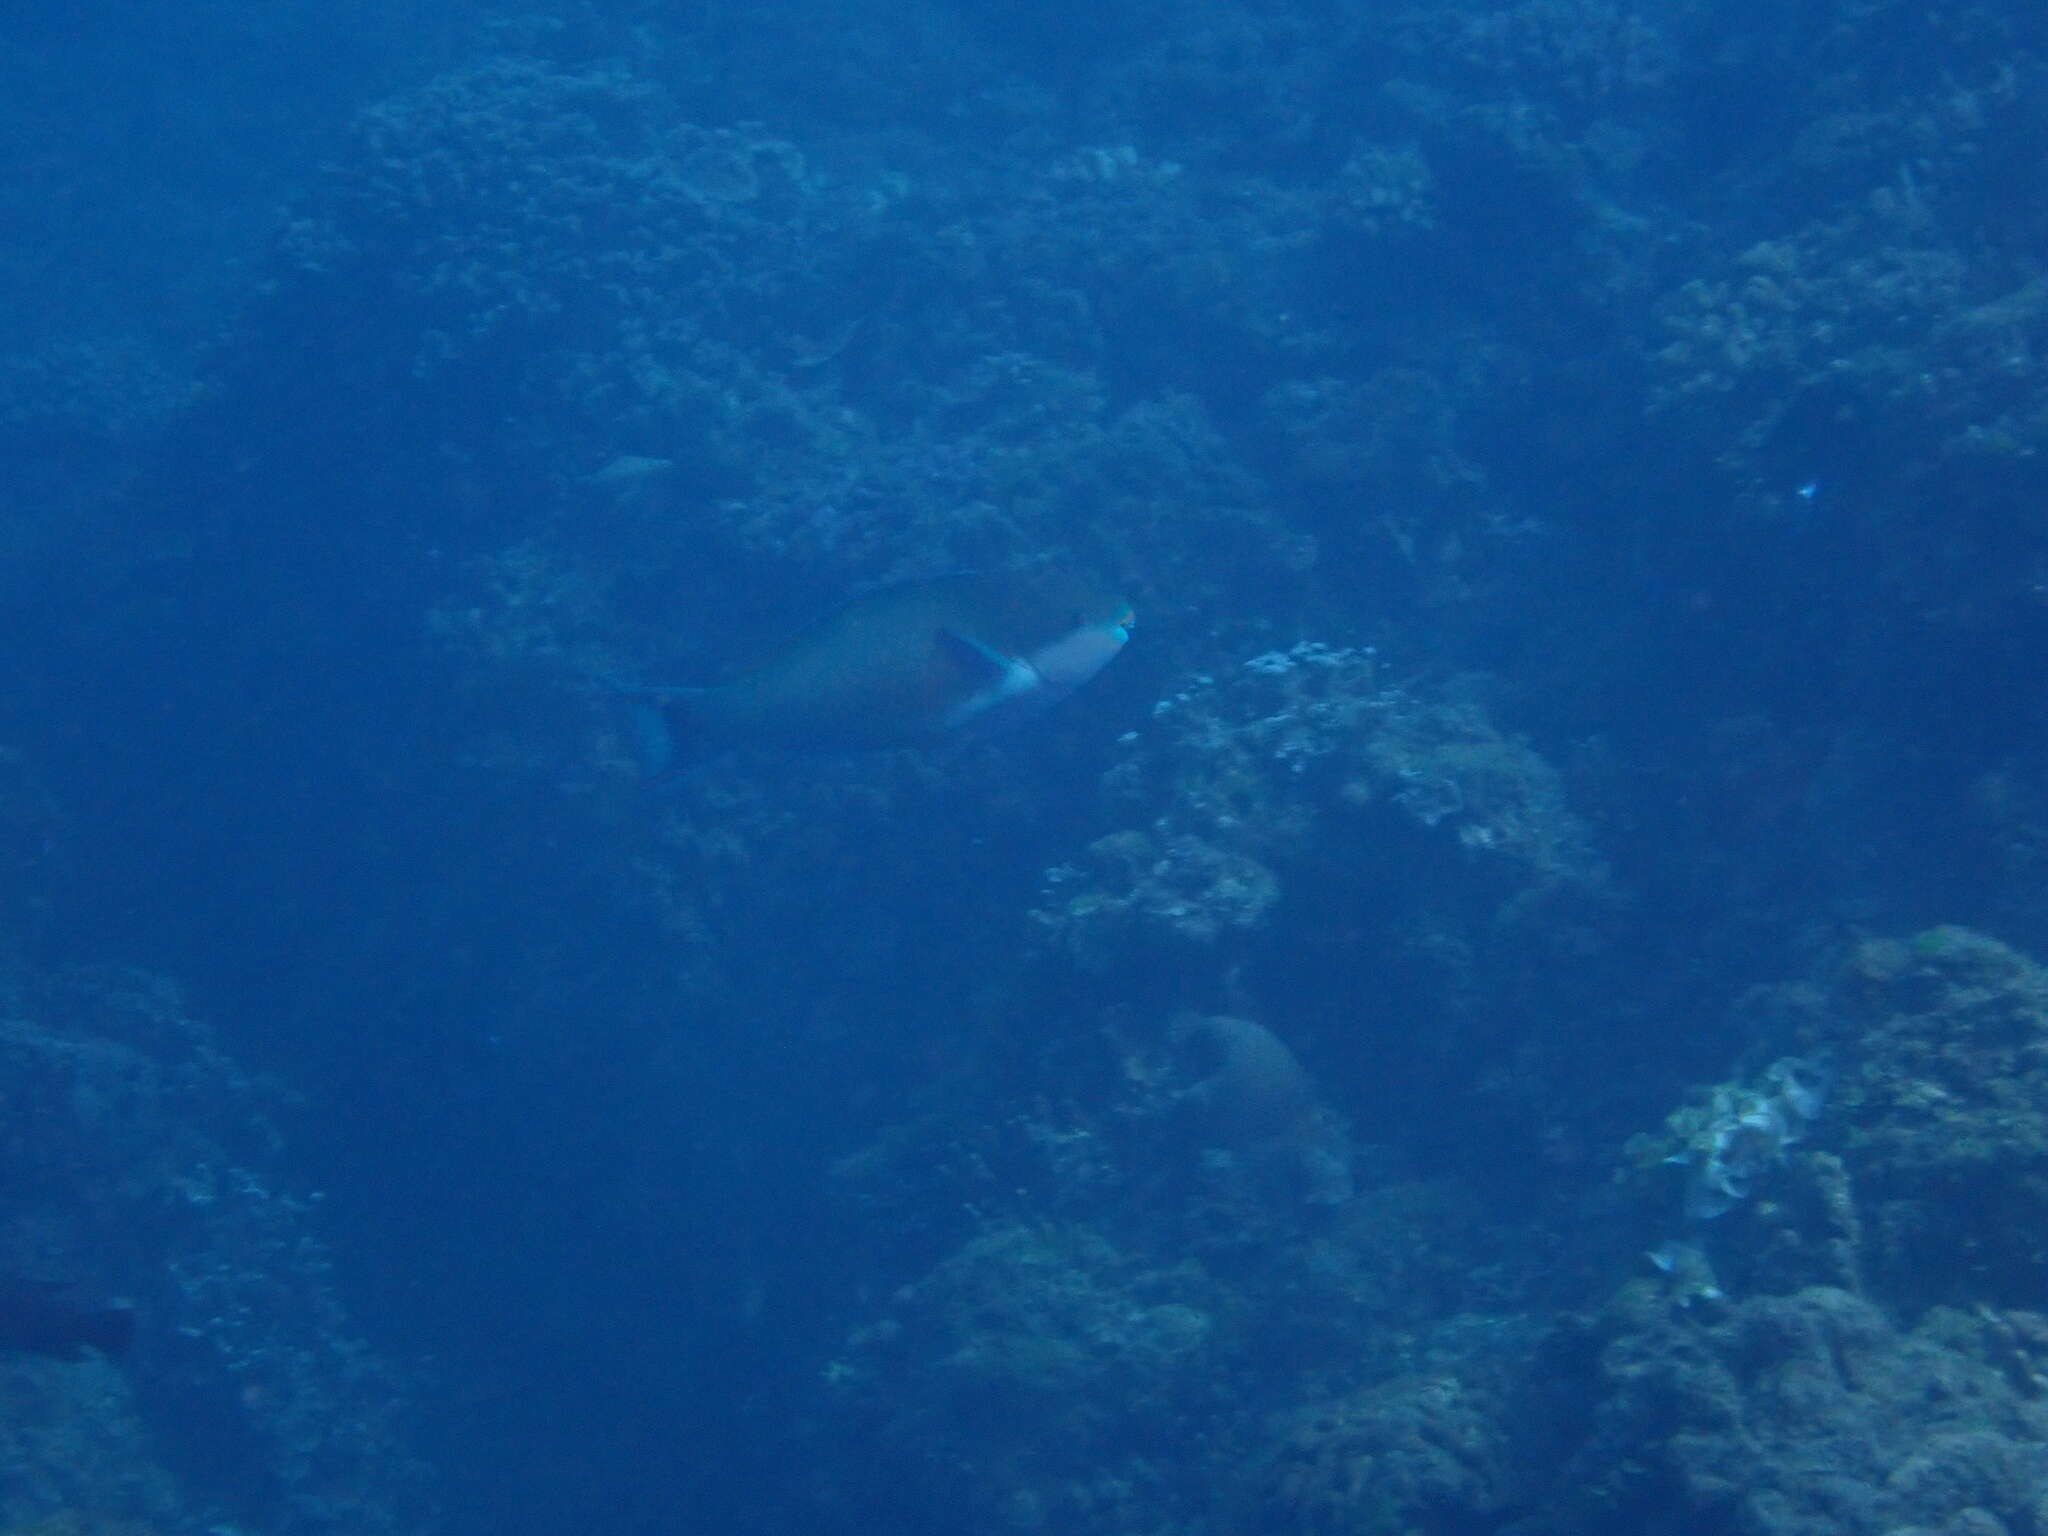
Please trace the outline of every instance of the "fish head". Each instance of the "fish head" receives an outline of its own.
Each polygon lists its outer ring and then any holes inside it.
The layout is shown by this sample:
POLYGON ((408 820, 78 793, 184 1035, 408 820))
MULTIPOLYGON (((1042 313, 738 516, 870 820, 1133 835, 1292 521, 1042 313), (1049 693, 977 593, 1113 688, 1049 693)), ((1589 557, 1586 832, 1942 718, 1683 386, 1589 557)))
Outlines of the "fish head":
POLYGON ((1073 609, 1068 627, 1031 651, 1026 658, 1051 698, 1064 697, 1094 677, 1118 654, 1127 641, 1136 618, 1129 604, 1118 598, 1073 609))
POLYGON ((981 732, 1001 728, 1059 701, 1095 677, 1126 644, 1135 617, 1129 602, 1081 583, 1041 580, 983 587, 997 596, 978 631, 962 627, 950 632, 972 675, 970 690, 954 703, 943 718, 942 729, 981 732))

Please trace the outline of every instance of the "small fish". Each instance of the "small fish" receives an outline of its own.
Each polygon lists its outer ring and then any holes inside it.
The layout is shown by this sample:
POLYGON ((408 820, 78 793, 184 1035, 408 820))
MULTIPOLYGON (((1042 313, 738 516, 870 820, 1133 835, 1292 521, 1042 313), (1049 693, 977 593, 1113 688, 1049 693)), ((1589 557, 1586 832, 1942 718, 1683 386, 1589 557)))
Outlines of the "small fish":
POLYGON ((111 1357, 126 1355, 134 1339, 135 1311, 128 1302, 96 1300, 61 1282, 0 1276, 0 1348, 30 1352, 65 1360, 82 1360, 89 1348, 111 1357))
POLYGON ((639 689, 635 728, 642 764, 655 775, 735 747, 761 746, 790 749, 858 750, 917 744, 1002 727, 1064 698, 1108 664, 1127 641, 1134 613, 1123 599, 1069 579, 1042 575, 959 575, 883 588, 850 603, 760 668, 721 686, 639 689))

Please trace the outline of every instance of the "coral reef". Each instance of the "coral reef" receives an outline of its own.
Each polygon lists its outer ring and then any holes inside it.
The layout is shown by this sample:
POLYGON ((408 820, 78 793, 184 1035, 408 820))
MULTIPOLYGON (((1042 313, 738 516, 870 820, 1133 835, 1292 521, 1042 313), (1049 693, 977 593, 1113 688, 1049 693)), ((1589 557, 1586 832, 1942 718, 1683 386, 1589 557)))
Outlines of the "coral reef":
POLYGON ((474 533, 477 580, 445 601, 440 623, 504 660, 606 635, 615 649, 682 650, 716 640, 716 617, 758 618, 735 606, 733 572, 776 569, 783 590, 823 604, 856 581, 1059 557, 1199 609, 1226 583, 1301 584, 1300 548, 1197 395, 1178 388, 1112 396, 1102 380, 1105 358, 1220 322, 1195 311, 1227 303, 1232 327, 1261 329, 1245 346, 1277 346, 1271 309, 1192 253, 1218 240, 1168 169, 1108 150, 1006 170, 1000 183, 922 177, 881 164, 815 164, 795 144, 757 129, 695 125, 648 78, 617 65, 575 68, 501 59, 450 75, 364 115, 348 151, 302 201, 273 257, 255 364, 316 349, 333 360, 320 382, 364 400, 359 418, 321 418, 290 375, 247 381, 297 457, 377 436, 379 464, 431 488, 474 533), (579 613, 511 606, 494 568, 508 553, 594 595, 579 613), (992 266, 1037 271, 1033 284, 996 306, 981 291, 992 266), (607 473, 622 462, 665 466, 625 484, 607 473), (1106 249, 1125 249, 1129 269, 1103 264, 1106 249), (700 619, 678 637, 678 604, 700 619))
POLYGON ((1824 981, 1755 988, 1736 1003, 1737 1032, 1802 1054, 1777 1060, 1745 1081, 1718 1085, 1670 1116, 1662 1133, 1632 1138, 1624 1153, 1633 1200, 1663 1201, 1671 1223, 1669 1163, 1683 1171, 1687 1236, 1667 1253, 1674 1286, 1745 1294, 1823 1285, 1856 1290, 1909 1313, 1930 1305, 2023 1307, 2039 1295, 2048 1255, 2034 1240, 2048 1137, 2039 1059, 2048 1036, 2048 979, 2031 960, 1983 934, 1947 925, 1904 940, 1863 940, 1824 981))
POLYGON ((1960 928, 1942 926, 1905 941, 1872 941, 1855 951, 1837 988, 1845 1064, 1835 1095, 1846 1131, 1841 1144, 1869 1230, 1868 1279, 1886 1295, 1907 1302, 2032 1306, 2048 1284, 2048 1092, 2048 975, 2035 962, 1991 938, 1960 928))
POLYGON ((1948 1531, 2026 1529, 2039 1514, 2039 1486, 2048 1469, 2048 1416, 2013 1341, 2039 1337, 2039 1320, 1937 1310, 1906 1331, 1865 1299, 1818 1286, 1789 1294, 1746 1298, 1707 1321, 1635 1287, 1622 1292, 1595 1324, 1586 1346, 1597 1352, 1597 1405, 1586 1424, 1586 1439, 1559 1468, 1550 1511, 1523 1527, 1534 1534, 1586 1530, 1789 1533, 1824 1530, 1867 1536, 1911 1528, 1948 1531))
POLYGON ((136 973, 106 971, 42 978, 16 970, 0 1003, 0 1159, 8 1198, 0 1225, 0 1273, 59 1277, 134 1300, 144 1336, 126 1366, 8 1358, 2 1362, 9 1408, 0 1427, 0 1520, 63 1520, 66 1507, 153 1521, 170 1530, 221 1514, 291 1533, 417 1529, 430 1517, 425 1470, 404 1447, 407 1383, 357 1336, 337 1297, 307 1199, 276 1188, 280 1150, 271 1117, 277 1092, 241 1074, 166 984, 136 973))
POLYGON ((857 1333, 828 1375, 886 1440, 929 1456, 952 1473, 920 1491, 916 1505, 993 1523, 1110 1525, 1161 1501, 1181 1503, 1187 1494, 1162 1485, 1152 1459, 1179 1438, 1198 1434, 1223 1405, 1215 1355, 1219 1287, 1190 1263, 1158 1267, 1120 1251, 1098 1233, 1062 1224, 993 1223, 892 1300, 887 1317, 857 1333), (926 1389, 910 1395, 899 1390, 907 1375, 926 1389))
POLYGON ((4 1472, 5 1492, 0 1497, 0 1526, 63 1536, 73 1525, 90 1536, 104 1526, 110 1530, 174 1530, 192 1513, 176 1478, 162 1465, 152 1429, 120 1367, 99 1357, 72 1365, 8 1354, 0 1355, 0 1472, 4 1472))
MULTIPOLYGON (((1112 813, 1140 823, 1090 845, 1090 866, 1056 869, 1037 917, 1051 939, 1094 965, 1109 964, 1122 944, 1201 944, 1261 927, 1283 897, 1283 867, 1306 884, 1358 867, 1368 841, 1392 842, 1386 822, 1406 828, 1408 838, 1437 838, 1506 870, 1500 901, 1539 903, 1537 892, 1571 888, 1597 898, 1604 874, 1564 801, 1555 773, 1527 746, 1498 734, 1472 701, 1429 701, 1396 684, 1375 652, 1306 643, 1251 658, 1221 677, 1202 675, 1155 705, 1150 727, 1130 735, 1105 781, 1112 813)), ((1461 899, 1471 900, 1474 883, 1461 865, 1461 899)))
MULTIPOLYGON (((1341 1206, 1282 1200, 1239 1167, 1248 1148, 1288 1143, 1323 1112, 1319 1085, 1264 1023, 1210 1014, 1108 1028, 1120 1067, 1094 1108, 1048 1106, 945 1160, 961 1196, 1019 1210, 968 1235, 851 1342, 837 1373, 852 1401, 889 1405, 884 1442, 909 1455, 974 1421, 956 1392, 1002 1410, 967 1433, 993 1479, 978 1507, 1112 1530, 1131 1513, 1104 1489, 1140 1490, 1186 1530, 1224 1530, 1278 1516, 1305 1530, 1511 1529, 1520 1536, 1596 1531, 1759 1533, 2031 1530, 2048 1466, 2048 1321, 2029 1305, 2041 1292, 2032 1200, 2042 1139, 2032 1124, 2047 984, 2032 962, 1981 934, 1941 927, 1906 941, 1866 941, 1819 981, 1752 988, 1732 1011, 1762 1066, 1706 1091, 1622 1154, 1631 1165, 1598 1223, 1624 1239, 1686 1234, 1633 1259, 1641 1275, 1565 1311, 1525 1306, 1539 1229, 1522 1225, 1475 1271, 1481 1227, 1453 1216, 1457 1197, 1401 1184, 1373 1148, 1354 1149, 1357 1185, 1341 1206), (1120 1462, 1121 1434, 1149 1443, 1166 1399, 1202 1405, 1176 1461, 1120 1462), (1172 1491, 1194 1481, 1228 1490, 1214 1509, 1179 1510, 1172 1491), (1035 1459, 1050 1421, 1076 1431, 1047 1462, 1035 1459), (1156 1348, 1162 1308, 1186 1325, 1156 1348), (1375 1270, 1372 1256, 1399 1252, 1410 1266, 1375 1270), (1459 1282, 1432 1266, 1465 1254, 1459 1282), (1057 1223, 1021 1215, 1060 1207, 1057 1223)), ((920 1158, 905 1144, 847 1171, 860 1188, 886 1189, 920 1158)), ((1589 1228, 1571 1241, 1621 1255, 1589 1228)))
MULTIPOLYGON (((535 1225, 563 1240, 532 1276, 658 1275, 649 1341, 555 1300, 532 1367, 505 1364, 501 1326, 462 1358, 555 1437, 568 1413, 531 1381, 630 1370, 664 1344, 705 1363, 628 1402, 594 1460, 673 1499, 625 1425, 732 1408, 723 1443, 677 1433, 668 1468, 754 1454, 768 1486, 857 1484, 866 1528, 1743 1533, 2040 1530, 2045 993, 2034 961, 1965 928, 1866 942, 1947 915, 2042 949, 2044 593, 2044 40, 2039 6, 1854 4, 1755 17, 1712 5, 1516 0, 1503 6, 788 9, 604 7, 499 24, 524 56, 468 63, 365 113, 297 204, 202 397, 147 347, 91 341, 0 364, 0 443, 30 468, 2 489, 25 712, 0 759, 0 943, 39 943, 68 901, 72 943, 137 942, 240 994, 267 963, 302 1015, 277 1056, 356 1076, 444 1210, 501 1189, 490 1236, 432 1250, 455 1273, 490 1280, 535 1225), (604 731, 559 698, 590 678, 695 679, 867 579, 1057 558, 1131 580, 1148 624, 1118 685, 1031 747, 706 776, 653 804, 602 762, 604 731), (433 1019, 401 1074, 332 1045, 397 1012, 433 1019), (788 1385, 810 1340, 844 1338, 830 1410, 788 1385), (851 1231, 811 1219, 815 1166, 859 1143, 835 1181, 851 1231), (74 512, 126 494, 115 538, 75 537, 74 512), (1621 1159, 1622 1137, 1717 1078, 1621 1159), (1822 1113, 1796 1067, 1824 1059, 1833 1079, 1822 1113), (112 757, 79 700, 127 727, 112 757), (596 1203, 617 1246, 568 1224, 596 1203)), ((111 974, 22 989, 0 1034, 0 1258, 95 1254, 162 1343, 129 1385, 103 1363, 8 1362, 6 1519, 109 1500, 137 1519, 302 1530, 411 1528, 390 1373, 356 1343, 250 1085, 163 992, 111 974)), ((26 211, 56 179, 31 166, 7 201, 26 211)))
POLYGON ((1253 1493, 1260 1505, 1281 1514, 1292 1528, 1308 1533, 1401 1532, 1422 1528, 1453 1513, 1462 1520, 1482 1522, 1503 1514, 1514 1494, 1508 1437, 1503 1432, 1499 1381, 1490 1381, 1467 1360, 1439 1372, 1396 1377, 1288 1416, 1276 1429, 1271 1464, 1253 1493))
POLYGON ((1995 941, 1953 927, 1861 946, 1828 985, 1757 989, 1738 1011, 1775 1043, 1840 1053, 1824 1116, 1810 1070, 1780 1061, 1745 1088, 1727 1084, 1673 1117, 1668 1136, 1684 1145, 1693 1188, 1714 1194, 1717 1220, 1699 1230, 1726 1285, 1704 1271, 1707 1256, 1691 1243, 1658 1251, 1663 1278, 1634 1280, 1529 1354, 1475 1352, 1450 1377, 1390 1378, 1301 1411, 1274 1465, 1270 1489, 1308 1529, 1407 1529, 1420 1519, 1488 1527, 1512 1508, 1516 1533, 1605 1530, 1767 1533, 2032 1530, 2048 1465, 2048 1322, 2026 1305, 2040 1294, 2029 1194, 2040 1147, 2026 1120, 2044 993, 2039 969, 1995 941), (1717 1160, 1757 1136, 1769 1142, 1770 1184, 1731 1190, 1710 1179, 1717 1160))
MULTIPOLYGON (((1609 1006, 1598 996, 1603 954, 1625 922, 1624 908, 1553 770, 1531 747, 1496 730, 1475 696, 1400 684, 1372 650, 1303 643, 1191 681, 1156 703, 1150 723, 1126 737, 1104 778, 1105 814, 1122 826, 1049 872, 1034 917, 1047 966, 1071 967, 1111 993, 1121 977, 1147 976, 1152 996, 1198 1011, 1251 1015, 1346 1083, 1370 1083, 1371 1114, 1411 1124, 1435 1094, 1468 1092, 1475 1064, 1502 1050, 1508 1015, 1477 1002, 1504 986, 1518 990, 1521 1008, 1578 1017, 1581 1031, 1545 1063, 1525 1056, 1497 1104, 1503 1116, 1547 1115, 1592 1093, 1605 1034, 1584 1024, 1609 1006), (1413 1030, 1377 1022, 1406 1018, 1429 1021, 1413 1030), (1354 969, 1364 953, 1376 956, 1369 978, 1354 969)), ((1339 1094, 1333 1107, 1355 1119, 1359 1101, 1339 1094)))

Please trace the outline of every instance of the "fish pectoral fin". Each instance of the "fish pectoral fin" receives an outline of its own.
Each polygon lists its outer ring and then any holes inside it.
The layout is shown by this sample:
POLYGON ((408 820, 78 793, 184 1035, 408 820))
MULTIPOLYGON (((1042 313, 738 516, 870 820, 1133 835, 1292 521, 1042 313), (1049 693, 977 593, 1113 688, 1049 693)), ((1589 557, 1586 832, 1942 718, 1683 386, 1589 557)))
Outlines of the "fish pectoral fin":
POLYGON ((1041 692, 1043 680, 1029 660, 1006 655, 949 629, 940 631, 943 648, 958 660, 970 683, 968 692, 944 714, 942 729, 953 730, 1005 714, 1013 701, 1041 692))
POLYGON ((1018 664, 1018 659, 1006 656, 983 643, 966 636, 951 628, 940 628, 939 635, 941 647, 968 672, 985 683, 997 683, 1009 676, 1018 664))

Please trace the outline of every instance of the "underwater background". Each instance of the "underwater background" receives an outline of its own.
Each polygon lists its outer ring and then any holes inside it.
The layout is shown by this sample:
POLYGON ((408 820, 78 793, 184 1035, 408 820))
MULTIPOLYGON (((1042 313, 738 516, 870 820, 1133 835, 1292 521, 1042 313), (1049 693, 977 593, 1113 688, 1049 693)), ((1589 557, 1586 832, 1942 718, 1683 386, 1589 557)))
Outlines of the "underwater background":
POLYGON ((978 0, 599 0, 558 6, 78 1, 0 19, 0 1533, 674 1532, 2048 1535, 2048 13, 2031 0, 1510 0, 978 0), (635 767, 621 688, 725 677, 878 583, 1054 568, 1121 585, 1139 620, 1126 652, 1071 700, 1006 736, 868 754, 736 751, 654 786, 635 767), (132 1305, 132 1348, 55 1348, 23 1318, 59 1290, 83 1313, 132 1305))

